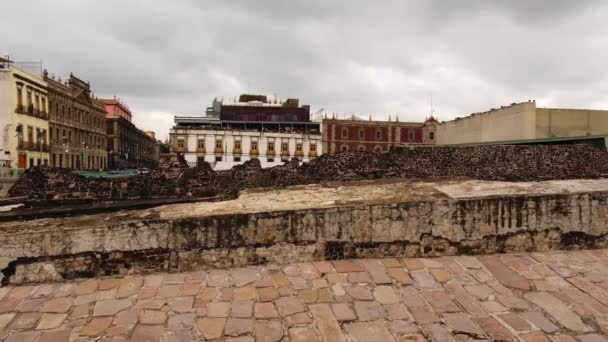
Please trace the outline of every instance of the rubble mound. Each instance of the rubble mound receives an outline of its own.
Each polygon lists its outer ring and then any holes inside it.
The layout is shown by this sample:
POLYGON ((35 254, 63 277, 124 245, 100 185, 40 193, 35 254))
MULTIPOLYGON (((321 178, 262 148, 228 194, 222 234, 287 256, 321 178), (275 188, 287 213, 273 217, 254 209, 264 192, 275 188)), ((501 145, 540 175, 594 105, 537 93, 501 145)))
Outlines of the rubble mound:
POLYGON ((250 160, 229 170, 215 171, 207 163, 191 168, 181 168, 182 164, 176 157, 169 158, 164 167, 130 177, 106 179, 102 178, 86 178, 67 170, 36 168, 27 171, 9 191, 10 196, 27 196, 32 199, 47 200, 79 199, 108 200, 140 199, 182 196, 236 198, 242 189, 255 188, 277 188, 286 186, 334 181, 352 181, 370 179, 409 178, 421 179, 444 178, 463 178, 500 181, 533 181, 559 179, 571 179, 608 177, 608 153, 586 145, 503 145, 497 146, 454 147, 396 147, 385 153, 368 153, 350 152, 333 155, 323 155, 309 163, 300 164, 296 159, 282 165, 263 169, 257 159, 250 160))

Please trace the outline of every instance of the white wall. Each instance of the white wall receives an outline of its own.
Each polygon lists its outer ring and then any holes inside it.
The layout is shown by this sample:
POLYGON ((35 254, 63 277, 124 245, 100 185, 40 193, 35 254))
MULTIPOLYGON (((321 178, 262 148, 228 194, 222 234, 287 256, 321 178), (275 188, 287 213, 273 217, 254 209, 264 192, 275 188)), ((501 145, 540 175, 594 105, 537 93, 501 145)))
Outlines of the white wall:
POLYGON ((321 135, 315 135, 296 133, 281 133, 271 132, 216 130, 188 129, 172 129, 171 134, 175 137, 174 142, 179 137, 185 137, 187 150, 183 155, 190 166, 196 166, 198 158, 202 157, 205 161, 210 163, 215 170, 229 169, 236 165, 256 157, 250 154, 252 141, 258 141, 258 159, 263 167, 270 167, 284 164, 281 157, 281 146, 283 142, 287 142, 289 146, 289 160, 295 156, 297 142, 302 144, 302 162, 310 162, 309 153, 311 144, 316 144, 316 156, 322 155, 321 135), (240 161, 234 161, 238 155, 233 155, 234 144, 237 139, 241 141, 241 150, 240 161), (274 141, 274 150, 276 154, 273 161, 268 160, 267 149, 269 141, 274 141), (205 140, 205 153, 197 153, 197 143, 200 138, 205 140), (223 153, 219 154, 214 153, 215 145, 217 139, 222 140, 223 153), (221 161, 216 161, 216 157, 221 157, 221 161))

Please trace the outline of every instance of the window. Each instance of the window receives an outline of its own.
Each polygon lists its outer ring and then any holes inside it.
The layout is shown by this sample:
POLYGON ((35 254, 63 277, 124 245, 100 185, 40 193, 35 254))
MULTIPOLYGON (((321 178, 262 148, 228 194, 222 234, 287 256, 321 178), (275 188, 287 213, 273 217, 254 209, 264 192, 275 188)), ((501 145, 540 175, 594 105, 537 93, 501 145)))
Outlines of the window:
POLYGON ((364 138, 365 140, 365 129, 363 128, 359 128, 359 139, 363 140, 364 138))
POLYGON ((365 152, 365 146, 360 145, 359 147, 358 145, 358 152, 365 152))
POLYGON ((347 138, 348 136, 348 128, 344 127, 343 129, 342 127, 342 136, 343 138, 347 138))
POLYGON ((234 158, 234 162, 240 162, 241 161, 241 157, 239 156, 235 156, 234 158))
POLYGON ((258 149, 258 142, 256 141, 252 141, 251 144, 251 150, 253 150, 257 151, 258 149))
POLYGON ((274 142, 268 142, 268 148, 267 146, 268 152, 269 153, 274 153, 274 142))
POLYGON ((222 140, 216 140, 215 147, 217 149, 222 149, 222 140))
POLYGON ((281 150, 283 152, 288 152, 288 143, 282 143, 281 150))
POLYGON ((205 143, 204 139, 198 139, 197 144, 197 148, 202 149, 205 147, 205 143))
POLYGON ((316 152, 316 145, 315 143, 311 143, 310 146, 310 151, 312 152, 316 152))
POLYGON ((434 132, 429 132, 429 138, 430 140, 434 140, 434 132))
POLYGON ((409 129, 408 132, 408 141, 414 141, 414 134, 413 130, 409 129))
POLYGON ((241 141, 239 140, 235 140, 234 144, 234 148, 240 150, 241 148, 241 141))
POLYGON ((185 146, 185 140, 183 139, 178 139, 177 142, 177 147, 180 148, 184 148, 185 146))
POLYGON ((296 146, 296 152, 302 152, 302 143, 297 143, 296 146))
POLYGON ((376 140, 381 140, 382 138, 382 133, 381 129, 377 128, 379 129, 376 129, 375 136, 376 136, 376 140))
POLYGON ((216 162, 221 162, 222 160, 222 156, 216 156, 215 159, 216 162))
POLYGON ((348 146, 346 145, 342 145, 341 148, 341 152, 348 152, 348 146))
POLYGON ((22 99, 22 85, 17 85, 17 102, 19 109, 22 109, 23 104, 22 99))
POLYGON ((375 152, 380 153, 382 150, 380 146, 378 145, 376 145, 374 149, 375 152))
POLYGON ((205 162, 204 157, 198 157, 197 160, 197 165, 200 166, 204 164, 205 162))

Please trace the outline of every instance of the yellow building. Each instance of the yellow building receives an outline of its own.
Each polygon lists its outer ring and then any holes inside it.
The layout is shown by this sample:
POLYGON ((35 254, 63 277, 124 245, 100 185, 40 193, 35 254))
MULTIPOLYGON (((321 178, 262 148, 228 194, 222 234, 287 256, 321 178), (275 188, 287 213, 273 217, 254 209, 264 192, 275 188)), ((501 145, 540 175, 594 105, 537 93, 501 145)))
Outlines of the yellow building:
POLYGON ((488 143, 505 143, 538 142, 562 140, 566 141, 600 139, 606 140, 604 136, 608 136, 608 111, 602 110, 543 108, 537 108, 535 100, 499 107, 486 112, 472 114, 466 117, 444 122, 437 126, 437 145, 473 144, 488 143))
POLYGON ((47 85, 42 76, 29 73, 13 65, 10 61, 0 58, 0 128, 1 132, 0 151, 0 167, 9 168, 27 168, 37 165, 48 165, 49 157, 48 137, 49 123, 47 85))

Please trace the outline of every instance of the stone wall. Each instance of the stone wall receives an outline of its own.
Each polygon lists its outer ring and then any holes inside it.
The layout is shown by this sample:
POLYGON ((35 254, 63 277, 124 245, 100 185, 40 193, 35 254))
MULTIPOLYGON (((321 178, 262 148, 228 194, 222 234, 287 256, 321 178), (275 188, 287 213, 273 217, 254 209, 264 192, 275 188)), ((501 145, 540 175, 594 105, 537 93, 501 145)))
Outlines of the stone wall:
MULTIPOLYGON (((227 202, 236 209, 231 212, 219 212, 210 207, 204 215, 198 213, 210 203, 181 204, 120 214, 105 214, 59 219, 34 220, 25 225, 14 222, 0 224, 0 258, 6 282, 17 283, 58 280, 75 277, 162 271, 181 271, 246 265, 360 257, 405 256, 435 256, 465 254, 476 254, 604 247, 608 246, 608 181, 600 180, 587 186, 599 191, 570 191, 576 184, 558 184, 551 192, 537 195, 515 191, 467 197, 447 195, 438 190, 422 195, 424 187, 410 184, 402 188, 412 188, 412 196, 394 200, 388 197, 391 189, 403 189, 393 184, 376 194, 377 184, 360 185, 359 194, 370 194, 366 200, 358 200, 343 187, 336 189, 349 202, 311 205, 303 198, 303 206, 290 209, 248 209, 240 200, 227 202)), ((249 194, 255 205, 269 201, 277 194, 249 194)), ((540 183, 530 183, 521 188, 538 188, 540 183)), ((305 195, 303 191, 294 188, 292 196, 305 195)), ((504 185, 496 183, 496 189, 504 185)))
POLYGON ((74 198, 85 198, 95 200, 110 200, 179 196, 205 197, 210 196, 237 197, 241 190, 252 188, 280 188, 291 185, 312 184, 333 181, 352 181, 370 179, 411 178, 433 179, 438 178, 513 181, 526 181, 560 179, 596 178, 608 175, 608 154, 585 145, 513 146, 440 147, 393 148, 389 153, 343 153, 336 155, 323 155, 309 163, 299 166, 295 160, 282 166, 262 169, 258 160, 253 160, 224 171, 213 171, 208 164, 188 169, 157 169, 147 174, 127 178, 99 179, 85 178, 65 170, 39 169, 29 170, 10 190, 10 196, 28 196, 33 199, 58 200, 74 198))

